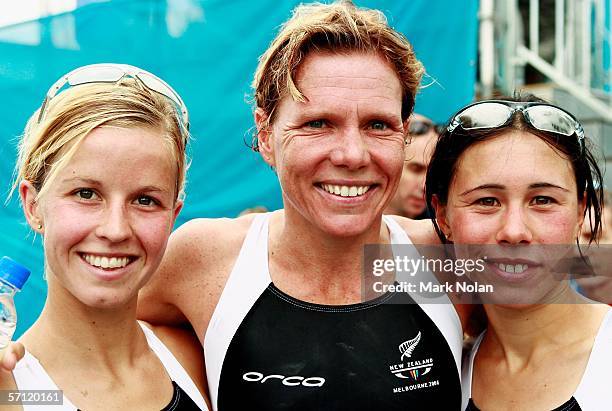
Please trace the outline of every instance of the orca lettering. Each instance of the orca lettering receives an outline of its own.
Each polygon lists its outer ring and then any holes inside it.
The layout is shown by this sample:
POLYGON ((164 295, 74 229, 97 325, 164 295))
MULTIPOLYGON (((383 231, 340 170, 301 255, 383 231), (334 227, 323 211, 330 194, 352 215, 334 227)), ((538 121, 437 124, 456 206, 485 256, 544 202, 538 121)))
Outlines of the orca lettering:
POLYGON ((263 374, 256 372, 248 372, 243 375, 243 378, 245 381, 254 382, 260 381, 263 377, 263 374))
POLYGON ((296 386, 301 384, 304 379, 303 377, 297 376, 292 376, 286 378, 282 380, 283 385, 290 386, 296 386), (295 380, 295 382, 292 382, 292 380, 295 380))
POLYGON ((267 376, 261 380, 261 383, 265 383, 267 380, 272 379, 278 379, 283 380, 284 378, 284 376, 280 375, 271 375, 267 376))
POLYGON ((321 387, 325 383, 325 379, 321 377, 310 377, 303 380, 302 384, 303 386, 308 387, 321 387))
POLYGON ((311 377, 291 376, 285 377, 285 376, 276 374, 265 376, 261 373, 257 372, 248 372, 243 375, 243 380, 250 382, 256 382, 265 383, 269 381, 274 379, 281 380, 282 384, 286 386, 298 386, 300 385, 306 387, 321 387, 325 384, 325 379, 321 377, 311 377))

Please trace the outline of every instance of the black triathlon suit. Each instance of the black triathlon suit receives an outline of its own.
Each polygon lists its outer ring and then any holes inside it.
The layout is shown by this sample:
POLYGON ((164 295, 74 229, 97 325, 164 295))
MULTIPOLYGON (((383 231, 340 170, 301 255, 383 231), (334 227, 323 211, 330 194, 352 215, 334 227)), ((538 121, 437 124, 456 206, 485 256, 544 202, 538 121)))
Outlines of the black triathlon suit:
MULTIPOLYGON (((368 302, 350 305, 330 306, 307 303, 291 297, 271 284, 268 268, 268 228, 269 214, 262 214, 255 217, 208 327, 204 344, 209 389, 214 410, 226 411, 243 410, 386 410, 459 410, 461 406, 459 369, 462 335, 459 319, 447 297, 443 296, 447 304, 418 305, 408 293, 389 293, 368 302)), ((409 239, 399 225, 389 217, 384 217, 394 243, 409 243, 409 239)))
POLYGON ((174 390, 173 392, 173 396, 169 404, 160 411, 201 411, 201 408, 197 406, 195 402, 191 398, 176 382, 172 381, 173 386, 174 390))

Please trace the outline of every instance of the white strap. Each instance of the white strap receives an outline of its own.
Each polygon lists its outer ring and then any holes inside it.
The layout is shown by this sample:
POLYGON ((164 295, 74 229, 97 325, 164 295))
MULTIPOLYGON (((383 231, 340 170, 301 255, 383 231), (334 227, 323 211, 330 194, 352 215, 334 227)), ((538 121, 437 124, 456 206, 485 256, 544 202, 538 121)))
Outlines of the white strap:
POLYGON ((612 310, 609 310, 603 320, 596 337, 593 346, 583 377, 574 395, 582 410, 586 411, 608 409, 607 407, 612 403, 612 387, 610 374, 612 369, 612 310))
POLYGON ((477 352, 485 334, 483 331, 476 339, 470 352, 469 351, 469 355, 465 358, 462 371, 462 410, 465 410, 468 404, 471 397, 472 382, 474 365, 474 360, 477 352))
MULTIPOLYGON (((412 298, 429 317, 442 333, 453 354, 455 360, 457 372, 461 378, 461 359, 463 339, 463 333, 461 323, 458 315, 452 303, 445 293, 435 297, 425 296, 416 292, 409 292, 412 298)), ((392 247, 394 255, 405 255, 407 252, 409 258, 418 259, 422 258, 415 247, 405 247, 413 244, 406 232, 392 216, 383 216, 383 220, 389 229, 392 247)), ((437 278, 429 271, 421 270, 409 278, 404 278, 404 281, 417 284, 422 283, 427 283, 438 284, 437 278)), ((402 274, 406 275, 406 273, 399 273, 397 277, 398 281, 402 281, 402 274)))
MULTIPOLYGON (((22 391, 27 390, 52 390, 59 391, 58 387, 50 377, 36 357, 31 354, 30 352, 26 351, 24 356, 17 364, 13 372, 16 384, 18 390, 22 391)), ((63 396, 63 404, 55 406, 43 405, 23 405, 23 411, 43 411, 51 409, 59 411, 74 411, 78 408, 73 405, 67 397, 63 396)))
POLYGON ((206 370, 213 411, 217 409, 218 389, 223 362, 231 341, 243 320, 257 300, 271 283, 268 262, 268 230, 270 213, 255 215, 244 241, 238 257, 230 274, 209 323, 204 340, 204 349, 206 361, 206 370))
POLYGON ((157 356, 173 381, 177 383, 201 409, 208 410, 205 400, 188 374, 173 354, 154 333, 154 332, 143 324, 139 323, 145 335, 150 348, 157 356))

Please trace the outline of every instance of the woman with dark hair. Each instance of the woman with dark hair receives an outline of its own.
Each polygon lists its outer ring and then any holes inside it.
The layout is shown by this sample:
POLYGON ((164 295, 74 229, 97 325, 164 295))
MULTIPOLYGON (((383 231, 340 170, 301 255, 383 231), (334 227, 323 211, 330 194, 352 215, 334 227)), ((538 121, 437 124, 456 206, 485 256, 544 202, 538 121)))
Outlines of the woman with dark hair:
POLYGON ((429 207, 435 211, 434 226, 441 240, 455 245, 455 252, 460 253, 469 248, 463 245, 478 245, 489 253, 484 272, 477 278, 487 280, 495 286, 493 295, 483 296, 484 308, 487 318, 487 329, 477 338, 471 353, 465 362, 462 383, 465 410, 504 410, 600 410, 612 401, 608 375, 612 365, 612 315, 609 307, 589 301, 572 290, 567 281, 559 281, 553 274, 546 258, 573 247, 580 233, 586 212, 590 209, 593 239, 600 228, 601 212, 601 173, 588 146, 582 127, 571 113, 531 96, 478 102, 459 110, 440 137, 428 169, 426 195, 429 207))

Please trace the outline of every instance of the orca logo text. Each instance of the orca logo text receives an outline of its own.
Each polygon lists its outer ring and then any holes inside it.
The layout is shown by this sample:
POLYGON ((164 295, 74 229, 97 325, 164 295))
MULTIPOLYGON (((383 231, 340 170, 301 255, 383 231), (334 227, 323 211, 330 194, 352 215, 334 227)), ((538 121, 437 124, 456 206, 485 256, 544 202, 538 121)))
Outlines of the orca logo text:
POLYGON ((325 383, 325 379, 321 377, 312 377, 290 376, 286 377, 282 375, 271 375, 265 376, 261 373, 257 372, 248 372, 243 375, 243 380, 250 382, 257 382, 264 383, 270 380, 276 379, 281 381, 283 385, 288 386, 298 386, 300 385, 306 387, 321 387, 325 383))

